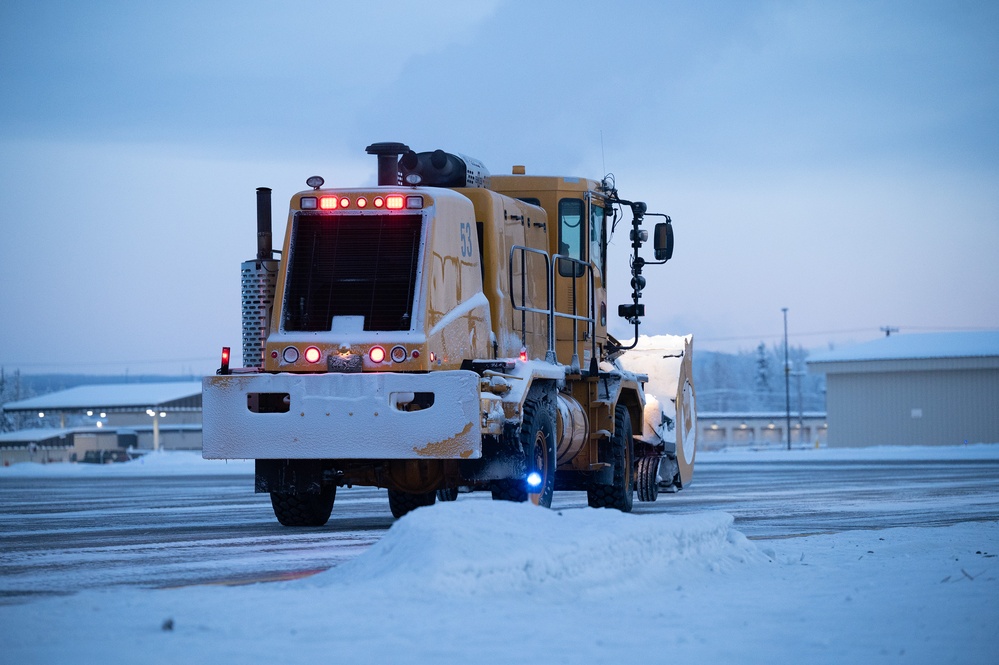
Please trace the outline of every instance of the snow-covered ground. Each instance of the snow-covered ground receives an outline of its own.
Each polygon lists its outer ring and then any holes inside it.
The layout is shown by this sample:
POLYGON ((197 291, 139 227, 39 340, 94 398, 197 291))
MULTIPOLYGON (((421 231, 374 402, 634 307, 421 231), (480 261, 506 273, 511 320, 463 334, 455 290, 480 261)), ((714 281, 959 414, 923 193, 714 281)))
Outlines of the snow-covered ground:
MULTIPOLYGON (((165 590, 119 588, 0 607, 0 663, 237 663, 336 662, 478 663, 681 662, 730 663, 993 663, 999 643, 999 521, 960 524, 942 528, 901 528, 771 540, 747 541, 724 512, 626 515, 613 511, 586 509, 547 510, 499 502, 461 500, 416 511, 398 522, 369 550, 346 564, 303 579, 236 587, 202 586, 165 590)), ((787 457, 875 461, 879 459, 999 459, 999 444, 953 448, 819 450, 699 454, 698 465, 740 460, 779 465, 787 457)), ((253 473, 250 465, 201 461, 195 455, 165 454, 122 465, 20 465, 0 470, 0 480, 17 475, 84 474, 253 473)))

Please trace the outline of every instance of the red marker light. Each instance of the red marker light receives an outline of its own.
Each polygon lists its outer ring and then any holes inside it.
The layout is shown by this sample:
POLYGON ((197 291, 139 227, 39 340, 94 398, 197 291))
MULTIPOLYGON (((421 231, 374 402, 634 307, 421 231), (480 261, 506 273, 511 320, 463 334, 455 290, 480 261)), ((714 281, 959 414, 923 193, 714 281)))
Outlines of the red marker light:
POLYGON ((361 197, 357 199, 356 204, 359 208, 363 208, 367 206, 367 201, 365 197, 361 197))
POLYGON ((382 208, 384 205, 384 199, 381 197, 376 197, 373 201, 374 207, 377 208, 382 208))
POLYGON ((311 346, 305 350, 304 355, 305 360, 310 363, 317 363, 321 358, 321 351, 317 347, 311 346))
POLYGON ((379 346, 373 346, 369 351, 369 358, 372 362, 377 364, 383 362, 385 358, 386 354, 385 349, 379 346))
POLYGON ((223 347, 221 357, 221 365, 218 374, 223 375, 229 374, 230 356, 230 347, 223 347))
POLYGON ((395 210, 402 209, 404 205, 404 197, 397 195, 392 195, 387 197, 386 198, 386 206, 388 209, 395 210))
POLYGON ((333 196, 324 196, 320 197, 319 204, 321 209, 326 210, 331 210, 337 208, 337 198, 333 196))
POLYGON ((343 197, 339 199, 339 205, 342 209, 343 208, 349 207, 350 203, 350 202, 349 198, 345 197, 343 197))
POLYGON ((528 353, 526 347, 522 347, 520 351, 519 357, 521 361, 526 362, 528 359, 528 353))

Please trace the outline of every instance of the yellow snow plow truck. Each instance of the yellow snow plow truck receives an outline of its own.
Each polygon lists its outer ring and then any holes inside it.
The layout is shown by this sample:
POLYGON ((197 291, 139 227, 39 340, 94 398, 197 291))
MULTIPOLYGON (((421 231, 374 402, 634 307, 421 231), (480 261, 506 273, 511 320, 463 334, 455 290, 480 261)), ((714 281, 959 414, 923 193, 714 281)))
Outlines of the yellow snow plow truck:
POLYGON ((631 511, 635 492, 643 502, 689 485, 693 470, 696 431, 690 337, 675 337, 628 362, 629 350, 638 346, 645 267, 671 258, 674 238, 669 216, 648 212, 644 203, 620 198, 611 179, 532 176, 516 165, 512 175, 490 175, 478 160, 441 151, 416 153, 401 143, 375 143, 366 149, 378 160, 378 186, 329 189, 319 175, 307 179, 309 189, 292 196, 283 250, 278 261, 272 248, 270 189, 257 189, 258 254, 242 265, 244 368, 229 368, 229 349, 224 347, 221 368, 203 381, 204 458, 255 460, 255 491, 269 493, 277 520, 288 526, 321 526, 329 520, 338 487, 358 485, 386 488, 393 516, 457 496, 458 491, 490 491, 493 498, 550 506, 554 490, 586 491, 589 505, 631 511), (607 333, 607 243, 618 221, 630 219, 632 301, 617 310, 635 328, 635 340, 625 345, 607 333), (649 232, 641 227, 648 215, 660 218, 653 231, 655 262, 639 256, 649 232), (656 378, 657 399, 645 396, 650 374, 656 378))

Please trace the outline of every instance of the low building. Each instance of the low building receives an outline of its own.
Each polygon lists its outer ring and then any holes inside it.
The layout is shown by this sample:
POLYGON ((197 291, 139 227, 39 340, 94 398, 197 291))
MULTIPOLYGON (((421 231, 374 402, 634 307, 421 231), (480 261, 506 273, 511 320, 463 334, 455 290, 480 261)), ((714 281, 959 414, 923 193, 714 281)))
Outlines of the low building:
MULTIPOLYGON (((787 412, 698 412, 698 448, 705 450, 718 450, 730 448, 778 448, 787 446, 787 412)), ((820 447, 825 445, 827 428, 826 414, 821 412, 791 412, 791 444, 793 448, 820 447)))
POLYGON ((32 441, 36 448, 42 444, 34 440, 41 436, 47 442, 53 441, 48 432, 61 432, 62 441, 68 446, 67 458, 82 459, 88 451, 131 448, 148 450, 169 449, 200 450, 202 445, 201 427, 202 417, 201 382, 164 382, 97 385, 87 385, 4 404, 4 412, 14 414, 31 414, 43 421, 52 420, 54 427, 9 433, 0 440, 0 446, 12 455, 14 450, 22 448, 29 454, 32 441))
POLYGON ((827 382, 827 407, 830 447, 849 447, 879 445, 951 445, 999 442, 999 331, 925 334, 896 334, 863 344, 815 355, 808 362, 809 371, 825 373, 827 382))
POLYGON ((0 434, 0 465, 5 466, 21 462, 32 462, 43 463, 68 461, 72 459, 74 439, 74 430, 70 428, 34 428, 0 434))

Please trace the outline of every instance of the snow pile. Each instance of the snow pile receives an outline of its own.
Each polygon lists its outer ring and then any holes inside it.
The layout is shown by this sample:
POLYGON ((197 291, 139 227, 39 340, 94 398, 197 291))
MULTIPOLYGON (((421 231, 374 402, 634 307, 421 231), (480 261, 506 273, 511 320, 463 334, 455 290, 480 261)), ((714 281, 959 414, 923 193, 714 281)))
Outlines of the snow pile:
POLYGON ((720 462, 793 463, 826 461, 867 462, 908 460, 915 461, 946 461, 999 460, 999 443, 982 443, 953 446, 883 446, 836 448, 802 448, 787 450, 782 447, 764 450, 726 449, 710 452, 698 451, 698 462, 711 463, 720 462))
POLYGON ((767 561, 742 534, 732 529, 733 517, 721 512, 680 515, 631 515, 609 510, 540 510, 528 504, 482 501, 459 501, 417 510, 395 524, 383 538, 358 558, 309 581, 314 585, 357 584, 403 588, 417 587, 420 593, 454 596, 487 596, 547 593, 560 597, 580 590, 595 593, 647 585, 647 574, 668 577, 678 569, 726 570, 742 563, 767 561))
POLYGON ((51 477, 66 477, 115 476, 120 475, 137 476, 254 474, 254 460, 204 460, 199 451, 157 451, 148 453, 127 462, 103 464, 75 463, 56 463, 42 464, 31 462, 24 462, 5 467, 0 467, 0 478, 51 477))

